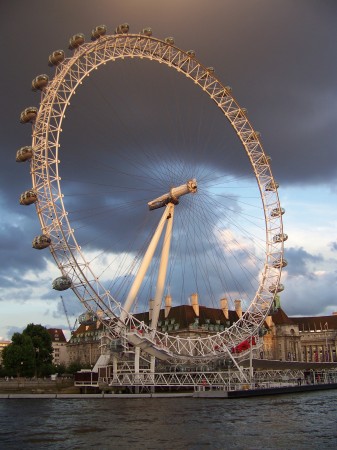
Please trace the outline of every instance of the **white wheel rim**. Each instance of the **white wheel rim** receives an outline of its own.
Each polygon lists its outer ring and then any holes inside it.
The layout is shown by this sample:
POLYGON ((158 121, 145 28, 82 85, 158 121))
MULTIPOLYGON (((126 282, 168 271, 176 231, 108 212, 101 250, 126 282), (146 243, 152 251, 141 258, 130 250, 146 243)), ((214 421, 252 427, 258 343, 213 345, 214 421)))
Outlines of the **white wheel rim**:
MULTIPOLYGON (((64 205, 58 167, 61 126, 70 99, 84 78, 93 70, 109 61, 127 58, 145 58, 163 63, 185 75, 206 92, 222 111, 236 132, 248 156, 259 187, 265 217, 266 239, 265 264, 262 270, 260 284, 257 288, 255 296, 240 320, 224 331, 202 338, 180 338, 156 331, 154 339, 164 350, 167 356, 192 358, 196 359, 217 357, 258 332, 266 317, 273 302, 275 294, 269 291, 271 285, 278 287, 281 274, 281 267, 274 267, 275 262, 283 259, 283 241, 275 242, 275 235, 283 235, 282 215, 272 213, 281 209, 277 190, 266 190, 267 185, 275 183, 270 168, 258 136, 245 114, 227 88, 222 85, 219 80, 195 59, 190 57, 185 51, 156 38, 135 34, 123 34, 102 37, 96 42, 84 44, 75 51, 73 56, 65 60, 56 70, 56 74, 43 93, 37 118, 33 128, 33 138, 34 156, 31 163, 33 187, 38 196, 37 211, 43 233, 52 238, 51 252, 63 275, 67 276, 72 280, 73 290, 85 307, 91 311, 102 311, 104 322, 111 334, 116 334, 116 318, 120 316, 122 306, 99 281, 77 242, 64 205)), ((151 329, 132 315, 128 314, 126 325, 141 329, 144 335, 151 335, 151 329)))

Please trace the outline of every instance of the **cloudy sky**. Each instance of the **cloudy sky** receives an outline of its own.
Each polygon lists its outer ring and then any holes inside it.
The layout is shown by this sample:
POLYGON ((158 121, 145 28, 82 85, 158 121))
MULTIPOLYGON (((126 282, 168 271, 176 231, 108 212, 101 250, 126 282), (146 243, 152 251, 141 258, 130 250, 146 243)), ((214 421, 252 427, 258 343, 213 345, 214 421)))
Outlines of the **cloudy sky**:
MULTIPOLYGON (((48 251, 41 252, 31 249, 32 238, 39 233, 39 224, 34 207, 19 206, 18 198, 31 184, 28 165, 14 162, 17 148, 31 143, 31 126, 19 124, 19 113, 27 106, 39 104, 39 95, 30 90, 31 80, 40 73, 53 74, 47 64, 49 53, 60 48, 67 49, 69 36, 82 31, 88 38, 93 27, 104 23, 111 34, 119 23, 130 23, 130 32, 137 32, 150 25, 156 37, 174 36, 177 46, 185 50, 194 49, 199 60, 206 66, 214 67, 218 78, 225 85, 230 85, 240 105, 247 108, 250 120, 256 130, 260 131, 264 149, 272 158, 273 175, 280 185, 279 194, 282 205, 285 209, 284 228, 289 237, 286 243, 286 257, 289 263, 282 276, 285 291, 281 295, 282 306, 288 315, 328 315, 337 310, 337 155, 334 135, 337 125, 337 87, 336 30, 337 6, 334 0, 194 0, 161 2, 157 0, 95 0, 61 0, 57 2, 2 0, 0 8, 2 51, 1 88, 2 106, 1 110, 0 245, 0 337, 7 338, 30 322, 69 329, 59 294, 51 289, 51 280, 60 274, 48 251)), ((111 143, 118 148, 133 148, 139 164, 144 155, 152 155, 159 173, 167 153, 166 145, 193 135, 188 145, 196 146, 202 136, 214 153, 209 152, 209 168, 226 166, 231 173, 244 174, 240 157, 230 157, 230 149, 235 146, 231 136, 224 138, 217 118, 211 119, 207 102, 190 92, 191 87, 174 75, 167 75, 168 69, 128 65, 119 65, 113 72, 103 71, 79 93, 65 122, 63 143, 73 149, 62 162, 69 193, 80 186, 79 178, 93 176, 92 152, 101 152, 94 166, 103 184, 111 176, 104 164, 105 152, 111 143), (184 99, 178 113, 170 111, 171 90, 175 99, 184 99), (225 138, 227 160, 219 160, 217 150, 225 138), (185 132, 183 138, 176 137, 173 131, 180 128, 185 132), (168 123, 169 113, 179 117, 179 121, 168 123), (152 125, 146 134, 144 116, 152 125), (197 117, 191 113, 201 110, 197 117), (150 79, 151 92, 146 82, 150 79)), ((67 291, 64 296, 72 327, 82 307, 72 293, 67 291)), ((125 231, 112 220, 110 229, 115 237, 111 252, 117 252, 125 231)), ((106 221, 100 222, 101 232, 90 220, 86 226, 96 235, 93 247, 102 248, 98 238, 106 235, 106 221)), ((88 233, 79 231, 79 236, 88 241, 88 233)), ((81 214, 73 216, 74 221, 80 221, 81 214)), ((96 198, 95 207, 101 206, 96 198)), ((122 175, 118 180, 121 187, 122 175)))

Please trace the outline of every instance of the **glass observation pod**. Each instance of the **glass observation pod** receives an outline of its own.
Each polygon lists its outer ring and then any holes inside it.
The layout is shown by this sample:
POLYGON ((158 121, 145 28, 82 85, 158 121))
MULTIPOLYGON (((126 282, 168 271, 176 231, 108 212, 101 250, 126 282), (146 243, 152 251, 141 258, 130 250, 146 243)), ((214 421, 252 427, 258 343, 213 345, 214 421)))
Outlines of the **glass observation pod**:
POLYGON ((278 293, 283 291, 284 289, 284 285, 282 284, 277 284, 279 285, 271 284, 273 285, 269 286, 269 292, 274 293, 278 293))
POLYGON ((20 123, 24 123, 35 122, 37 116, 38 110, 36 107, 28 107, 22 111, 20 115, 20 123))
POLYGON ((282 234, 278 234, 273 237, 273 242, 276 243, 284 242, 288 239, 288 235, 284 233, 280 233, 282 234))
POLYGON ((25 147, 21 147, 18 151, 17 149, 16 158, 16 162, 24 162, 31 159, 33 155, 33 148, 30 146, 23 146, 25 147))
POLYGON ((273 191, 273 192, 277 190, 279 187, 279 183, 278 183, 275 181, 270 181, 265 187, 265 191, 273 191))
POLYGON ((85 42, 85 38, 84 34, 80 33, 73 35, 69 40, 69 47, 67 47, 71 50, 73 50, 77 48, 85 42))
POLYGON ((32 89, 33 91, 42 90, 48 85, 49 79, 48 75, 44 74, 39 74, 32 82, 32 89))
POLYGON ((52 288, 58 291, 62 291, 66 290, 71 287, 72 282, 71 281, 69 277, 65 276, 63 276, 56 278, 52 283, 52 288))
POLYGON ((32 242, 32 247, 35 249, 40 249, 38 250, 44 249, 50 246, 51 242, 51 240, 48 236, 43 234, 35 237, 32 242))
POLYGON ((164 40, 167 44, 174 45, 174 37, 166 37, 164 40))
POLYGON ((270 216, 273 217, 279 217, 285 213, 285 209, 283 208, 275 208, 271 211, 270 216))
POLYGON ((152 36, 152 29, 150 28, 144 28, 141 32, 140 34, 144 35, 149 37, 152 36))
POLYGON ((19 201, 20 205, 30 205, 36 202, 37 200, 37 195, 35 191, 33 190, 28 190, 21 194, 20 199, 19 201))
POLYGON ((91 40, 96 40, 102 36, 104 36, 105 35, 107 31, 107 27, 104 25, 99 25, 94 28, 91 33, 91 40))
POLYGON ((85 325, 92 325, 96 323, 97 322, 97 318, 95 314, 90 312, 85 312, 79 316, 79 323, 85 325))
POLYGON ((129 24, 127 23, 125 23, 120 25, 116 28, 115 33, 116 34, 125 34, 129 32, 129 24))
POLYGON ((275 268, 283 268, 287 266, 288 264, 287 260, 282 258, 283 259, 278 259, 273 262, 272 265, 275 268))
POLYGON ((65 54, 63 50, 56 50, 50 55, 48 60, 48 64, 50 67, 59 65, 65 58, 65 54))

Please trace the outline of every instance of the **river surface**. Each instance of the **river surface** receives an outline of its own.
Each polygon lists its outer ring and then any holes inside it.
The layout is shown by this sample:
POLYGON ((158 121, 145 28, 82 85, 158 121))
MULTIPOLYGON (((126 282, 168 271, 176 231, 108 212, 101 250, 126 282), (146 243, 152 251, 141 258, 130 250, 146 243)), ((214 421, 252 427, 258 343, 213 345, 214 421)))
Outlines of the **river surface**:
POLYGON ((337 449, 337 390, 241 399, 162 398, 130 399, 113 399, 109 398, 89 399, 0 399, 0 450, 21 449, 100 449, 132 450, 145 449, 161 450, 242 449, 317 449, 321 450, 337 449))

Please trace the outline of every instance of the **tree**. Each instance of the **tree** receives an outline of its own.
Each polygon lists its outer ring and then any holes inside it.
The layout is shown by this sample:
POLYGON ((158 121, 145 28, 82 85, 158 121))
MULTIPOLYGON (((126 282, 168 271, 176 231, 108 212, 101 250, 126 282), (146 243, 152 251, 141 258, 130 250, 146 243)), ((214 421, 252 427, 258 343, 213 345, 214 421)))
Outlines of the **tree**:
POLYGON ((25 376, 34 376, 48 375, 52 370, 53 349, 51 337, 46 328, 40 325, 29 324, 22 333, 15 333, 12 337, 12 343, 3 350, 3 364, 8 375, 25 376))
POLYGON ((35 366, 35 354, 33 344, 31 338, 22 334, 18 333, 14 333, 12 337, 12 343, 3 349, 3 364, 6 371, 8 375, 17 376, 31 376, 34 374, 35 366))
POLYGON ((46 328, 41 325, 36 325, 32 323, 25 328, 22 334, 30 337, 31 338, 35 353, 35 362, 36 376, 46 375, 50 373, 52 370, 53 352, 52 341, 51 337, 46 328))

